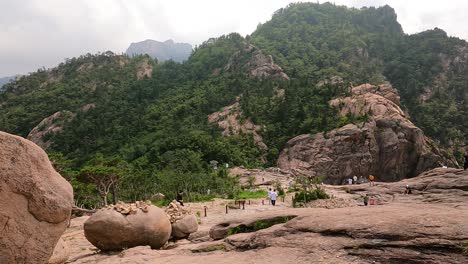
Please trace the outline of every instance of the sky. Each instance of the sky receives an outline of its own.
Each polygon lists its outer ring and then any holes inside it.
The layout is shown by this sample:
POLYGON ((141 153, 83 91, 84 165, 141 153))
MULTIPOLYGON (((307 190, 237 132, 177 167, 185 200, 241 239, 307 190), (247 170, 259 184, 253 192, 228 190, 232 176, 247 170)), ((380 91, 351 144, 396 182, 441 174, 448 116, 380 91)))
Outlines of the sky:
MULTIPOLYGON (((243 35, 252 33, 258 24, 268 21, 276 10, 296 1, 280 0, 0 0, 0 77, 31 72, 43 67, 50 68, 69 58, 84 54, 110 50, 119 53, 124 52, 131 43, 149 39, 162 41, 172 39, 177 42, 185 42, 196 45, 210 38, 237 31, 243 35)), ((437 27, 444 29, 451 36, 468 39, 468 17, 464 13, 468 8, 468 0, 447 0, 443 1, 421 0, 334 0, 335 4, 353 7, 390 5, 397 11, 398 19, 405 32, 410 34, 437 27)))

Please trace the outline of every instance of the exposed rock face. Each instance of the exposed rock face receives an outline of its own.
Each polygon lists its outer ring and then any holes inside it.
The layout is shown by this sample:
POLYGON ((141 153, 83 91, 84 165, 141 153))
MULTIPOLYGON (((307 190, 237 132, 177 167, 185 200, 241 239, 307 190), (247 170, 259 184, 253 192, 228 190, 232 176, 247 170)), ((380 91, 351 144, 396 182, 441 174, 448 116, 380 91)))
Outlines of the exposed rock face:
POLYGON ((211 123, 217 123, 219 127, 223 129, 222 135, 225 136, 238 135, 241 133, 252 134, 254 140, 258 147, 262 150, 267 150, 268 148, 263 141, 263 139, 257 132, 261 130, 262 127, 254 124, 251 120, 248 119, 242 122, 240 121, 242 113, 239 102, 239 97, 236 101, 234 104, 224 107, 221 111, 213 113, 208 116, 208 121, 211 123))
POLYGON ((153 68, 152 62, 150 62, 148 58, 146 58, 138 64, 137 69, 136 76, 138 80, 140 80, 146 77, 149 78, 152 76, 153 68))
POLYGON ((47 149, 53 142, 46 137, 50 135, 61 132, 65 123, 66 122, 74 118, 75 115, 69 111, 59 111, 48 117, 44 119, 35 127, 31 130, 27 137, 27 139, 32 141, 44 149, 47 149))
POLYGON ((325 175, 327 183, 340 184, 354 175, 366 177, 370 174, 375 175, 377 181, 395 181, 405 178, 415 176, 426 170, 444 165, 456 166, 456 162, 443 158, 436 147, 424 135, 422 131, 409 121, 399 106, 399 97, 395 89, 387 84, 376 86, 367 84, 352 88, 350 97, 334 99, 329 103, 337 108, 342 116, 350 115, 363 118, 363 122, 356 124, 349 124, 326 133, 320 133, 312 135, 300 135, 290 140, 280 155, 278 162, 279 168, 303 171, 313 175, 325 175))
MULTIPOLYGON (((38 125, 31 130, 27 137, 27 139, 32 141, 45 150, 49 148, 53 143, 53 142, 50 138, 51 135, 59 133, 62 131, 63 127, 66 123, 71 121, 75 118, 76 114, 69 111, 64 110, 55 113, 52 115, 43 119, 38 125)), ((78 111, 82 113, 86 113, 97 106, 93 103, 89 103, 81 107, 78 111)))
POLYGON ((132 247, 148 245, 155 249, 162 247, 169 239, 171 232, 171 225, 167 216, 163 210, 152 205, 147 207, 147 213, 138 208, 133 214, 124 215, 113 208, 105 208, 100 210, 91 216, 84 224, 84 232, 87 240, 100 249, 104 251, 115 250, 119 250, 132 247))
POLYGON ((19 137, 0 132, 0 205, 1 209, 0 215, 0 263, 45 263, 49 260, 60 237, 65 230, 70 216, 73 203, 73 193, 71 185, 54 170, 45 152, 39 147, 31 142, 19 137))
POLYGON ((283 80, 289 80, 289 77, 285 74, 280 66, 274 63, 271 55, 266 55, 258 48, 251 44, 246 44, 244 49, 235 53, 230 59, 229 63, 225 66, 224 71, 236 71, 245 73, 247 76, 257 78, 269 78, 283 80), (245 57, 249 57, 247 61, 245 61, 245 57))

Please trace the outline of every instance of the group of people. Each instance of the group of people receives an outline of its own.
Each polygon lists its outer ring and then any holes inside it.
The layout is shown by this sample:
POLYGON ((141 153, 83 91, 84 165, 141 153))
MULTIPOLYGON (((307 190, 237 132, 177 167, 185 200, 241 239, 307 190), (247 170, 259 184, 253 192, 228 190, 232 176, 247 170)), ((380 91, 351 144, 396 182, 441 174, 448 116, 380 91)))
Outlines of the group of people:
POLYGON ((272 192, 271 187, 268 191, 268 200, 270 201, 271 205, 275 206, 278 195, 275 188, 272 192))
MULTIPOLYGON (((357 176, 353 176, 352 178, 349 178, 348 177, 347 182, 349 185, 356 184, 361 184, 366 182, 366 181, 362 175, 361 177, 360 175, 359 180, 357 176)), ((375 181, 375 176, 371 175, 369 175, 369 180, 370 186, 373 186, 375 181)))

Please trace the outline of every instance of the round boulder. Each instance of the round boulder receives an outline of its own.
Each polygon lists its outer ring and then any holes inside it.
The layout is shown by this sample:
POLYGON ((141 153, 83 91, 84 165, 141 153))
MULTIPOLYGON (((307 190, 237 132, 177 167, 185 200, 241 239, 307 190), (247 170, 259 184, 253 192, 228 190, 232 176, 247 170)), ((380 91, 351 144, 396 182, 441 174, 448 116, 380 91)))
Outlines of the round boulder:
POLYGON ((163 246, 169 240, 171 233, 171 224, 164 210, 150 204, 145 210, 137 209, 134 213, 126 215, 119 212, 111 208, 105 208, 98 211, 89 218, 84 224, 84 233, 88 241, 98 248, 104 251, 117 250, 139 246, 149 245, 152 249, 157 249, 163 246))
POLYGON ((176 239, 186 238, 192 233, 196 232, 198 229, 198 225, 197 218, 193 215, 186 215, 186 216, 172 224, 172 232, 171 236, 176 239))
POLYGON ((67 226, 73 203, 73 191, 71 185, 55 171, 50 162, 46 153, 39 147, 33 143, 20 137, 0 132, 0 209, 0 224, 1 228, 0 237, 0 263, 47 263, 52 254, 57 243, 67 226))

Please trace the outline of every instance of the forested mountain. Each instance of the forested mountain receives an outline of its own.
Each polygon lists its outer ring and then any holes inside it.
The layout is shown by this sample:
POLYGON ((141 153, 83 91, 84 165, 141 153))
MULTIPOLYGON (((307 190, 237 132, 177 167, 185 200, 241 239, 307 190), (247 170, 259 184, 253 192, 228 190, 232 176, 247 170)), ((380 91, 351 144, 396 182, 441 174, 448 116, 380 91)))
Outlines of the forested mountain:
POLYGON ((144 55, 146 54, 160 61, 173 60, 177 62, 182 62, 186 60, 190 55, 192 51, 192 46, 187 43, 176 43, 172 40, 167 40, 163 42, 158 41, 149 39, 140 42, 132 43, 131 44, 126 51, 126 54, 130 56, 140 55, 144 55))
POLYGON ((30 138, 40 138, 59 171, 73 183, 78 203, 90 206, 98 201, 93 183, 87 179, 90 174, 116 175, 120 180, 116 190, 122 199, 146 199, 157 190, 171 194, 182 187, 193 199, 209 187, 214 193, 231 193, 235 191, 234 184, 226 175, 225 169, 211 170, 212 161, 224 164, 254 167, 274 165, 285 143, 296 135, 328 131, 362 117, 340 117, 328 102, 338 96, 346 95, 351 84, 391 82, 400 92, 403 102, 415 122, 428 134, 459 157, 467 135, 467 72, 468 47, 465 41, 448 37, 440 28, 414 35, 404 34, 391 7, 354 9, 328 4, 292 4, 276 12, 270 21, 258 27, 252 35, 245 38, 235 33, 208 40, 196 48, 184 63, 156 61, 146 55, 131 57, 108 52, 94 55, 89 54, 71 59, 50 70, 40 70, 6 85, 5 91, 0 93, 0 130, 30 138), (253 123, 267 148, 259 148, 257 139, 250 133, 228 131, 230 137, 223 136, 217 125, 209 122, 208 116, 235 104, 240 125, 253 123), (333 84, 328 80, 340 78, 344 81, 333 84))
POLYGON ((404 34, 393 9, 388 6, 357 9, 338 6, 328 3, 322 4, 298 3, 279 10, 274 14, 271 20, 259 26, 252 36, 252 43, 272 55, 290 77, 311 79, 315 81, 332 76, 337 75, 354 84, 370 82, 376 84, 386 80, 399 90, 402 97, 402 104, 408 111, 413 121, 431 137, 452 150, 457 157, 461 160, 462 149, 468 140, 467 135, 468 111, 466 103, 468 99, 468 44, 463 40, 449 36, 439 28, 412 35, 404 34))

